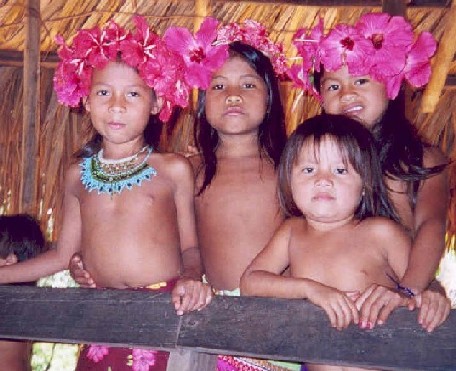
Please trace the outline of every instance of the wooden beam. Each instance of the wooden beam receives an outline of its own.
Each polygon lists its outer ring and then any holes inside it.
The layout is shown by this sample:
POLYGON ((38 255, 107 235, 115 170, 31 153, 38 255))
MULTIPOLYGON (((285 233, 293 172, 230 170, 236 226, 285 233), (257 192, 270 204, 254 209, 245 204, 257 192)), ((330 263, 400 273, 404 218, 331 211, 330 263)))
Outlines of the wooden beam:
POLYGON ((406 1, 402 0, 383 0, 382 3, 382 11, 389 14, 393 16, 401 16, 406 18, 406 1))
POLYGON ((328 318, 322 309, 304 300, 294 300, 240 297, 216 297, 206 309, 179 317, 175 314, 169 294, 155 294, 145 291, 76 289, 59 289, 13 286, 0 286, 0 338, 41 340, 54 342, 85 343, 147 347, 158 349, 179 350, 184 349, 215 354, 230 354, 296 361, 319 362, 330 364, 355 366, 388 370, 456 370, 456 311, 452 311, 447 321, 432 333, 428 333, 417 324, 417 313, 403 309, 396 310, 384 325, 371 330, 362 330, 353 325, 343 331, 338 331, 330 327, 328 318))
MULTIPOLYGON (((311 0, 281 0, 277 1, 271 0, 246 0, 245 3, 258 3, 262 4, 266 3, 275 4, 288 4, 304 6, 336 7, 351 7, 355 6, 366 7, 382 7, 382 0, 311 0)), ((406 7, 420 7, 443 8, 448 7, 448 0, 412 0, 406 7)), ((215 2, 238 2, 238 0, 229 0, 217 1, 215 2)))
POLYGON ((440 98, 441 93, 445 83, 447 75, 456 52, 456 0, 452 0, 452 6, 447 15, 447 23, 439 44, 438 49, 433 61, 432 70, 432 74, 429 82, 426 87, 422 97, 421 106, 421 111, 425 113, 433 113, 440 98))
POLYGON ((28 213, 35 215, 37 210, 37 159, 39 136, 39 100, 40 58, 40 0, 26 0, 25 5, 25 27, 24 25, 25 34, 23 80, 23 119, 22 142, 22 153, 19 212, 28 213))
MULTIPOLYGON (((5 66, 24 67, 24 53, 20 51, 6 50, 0 50, 0 66, 5 66)), ((40 63, 41 67, 50 68, 56 68, 59 59, 56 53, 46 53, 42 52, 44 53, 40 53, 40 63)))

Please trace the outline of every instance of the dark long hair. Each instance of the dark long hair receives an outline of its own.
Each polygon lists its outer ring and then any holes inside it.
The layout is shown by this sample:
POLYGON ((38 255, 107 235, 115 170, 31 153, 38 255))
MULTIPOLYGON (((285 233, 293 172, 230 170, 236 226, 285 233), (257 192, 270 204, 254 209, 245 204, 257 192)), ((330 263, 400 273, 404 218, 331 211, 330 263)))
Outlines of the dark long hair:
POLYGON ((12 253, 16 255, 19 262, 33 258, 45 251, 46 247, 44 235, 37 220, 29 214, 17 214, 13 215, 0 215, 0 256, 3 260, 10 254, 12 253))
POLYGON ((398 97, 394 100, 390 100, 387 108, 383 116, 378 123, 375 124, 371 130, 376 141, 383 173, 389 178, 401 180, 407 183, 407 192, 412 209, 415 208, 417 195, 421 182, 443 171, 448 164, 439 165, 432 167, 425 167, 423 161, 424 150, 431 146, 418 134, 414 125, 406 118, 405 111, 404 94, 402 89, 398 97))
MULTIPOLYGON (((399 180, 405 182, 407 186, 407 193, 412 210, 415 209, 418 190, 422 181, 443 171, 448 164, 439 165, 432 167, 425 167, 423 161, 424 150, 430 146, 418 133, 415 127, 407 118, 405 112, 405 96, 403 86, 397 97, 393 100, 389 101, 386 111, 381 118, 371 129, 375 139, 378 151, 383 174, 389 178, 399 180)), ((320 72, 315 72, 314 79, 314 85, 318 92, 320 92, 320 83, 325 70, 321 65, 320 72)))
MULTIPOLYGON (((266 155, 269 160, 277 167, 279 162, 281 153, 286 141, 285 120, 280 95, 278 83, 270 60, 263 53, 251 46, 240 42, 234 42, 229 45, 229 52, 230 58, 235 57, 240 57, 248 63, 264 81, 267 87, 268 94, 267 109, 263 120, 258 129, 258 145, 260 149, 260 155, 266 155)), ((198 171, 203 171, 204 177, 203 183, 197 195, 201 195, 210 184, 216 173, 217 166, 216 151, 219 141, 219 137, 216 131, 207 120, 205 111, 206 95, 205 91, 200 90, 198 97, 198 104, 194 135, 196 144, 202 152, 203 161, 202 166, 198 171)))
POLYGON ((360 203, 355 211, 355 218, 359 220, 374 216, 385 216, 400 223, 400 219, 389 198, 378 156, 375 140, 370 131, 357 121, 344 115, 337 115, 321 114, 307 120, 300 125, 290 137, 284 149, 278 171, 279 184, 278 195, 281 208, 286 216, 303 216, 293 199, 291 187, 292 171, 303 145, 310 143, 317 150, 322 141, 327 138, 334 140, 346 162, 351 164, 355 171, 360 175, 363 185, 363 193, 360 203))

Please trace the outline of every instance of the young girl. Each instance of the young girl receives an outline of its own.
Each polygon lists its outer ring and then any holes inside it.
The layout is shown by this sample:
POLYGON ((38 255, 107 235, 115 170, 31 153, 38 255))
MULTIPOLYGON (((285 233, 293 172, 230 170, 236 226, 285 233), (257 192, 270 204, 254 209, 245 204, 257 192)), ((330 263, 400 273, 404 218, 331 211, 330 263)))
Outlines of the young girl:
MULTIPOLYGON (((397 221, 398 217, 389 201, 387 191, 382 179, 382 171, 376 152, 376 145, 369 131, 354 120, 341 115, 320 115, 306 121, 296 129, 286 145, 279 168, 279 197, 282 208, 289 218, 282 224, 266 247, 254 260, 243 275, 241 282, 241 294, 290 298, 306 298, 324 309, 333 327, 343 329, 352 322, 358 324, 361 320, 352 296, 367 289, 374 284, 396 289, 395 281, 400 280, 406 271, 410 249, 410 237, 406 231, 397 221), (290 277, 281 276, 281 271, 290 266, 290 277)), ((308 365, 309 370, 327 369, 314 365, 308 365)), ((449 313, 449 307, 438 321, 443 321, 449 313)), ((363 327, 371 328, 374 324, 366 323, 363 327)))
MULTIPOLYGON (((283 220, 276 195, 276 170, 286 138, 283 109, 281 103, 276 75, 279 68, 274 69, 269 58, 246 41, 229 43, 229 56, 221 68, 213 73, 208 88, 199 92, 195 138, 201 154, 190 158, 196 175, 196 189, 195 202, 198 236, 207 279, 219 295, 239 295, 239 286, 241 275, 252 260, 266 244, 283 220)), ((299 369, 298 365, 273 365, 267 361, 225 356, 220 356, 218 370, 259 369, 288 370, 292 368, 299 369)), ((73 263, 74 274, 80 283, 87 283, 87 272, 76 269, 78 260, 73 263)), ((248 23, 252 39, 259 32, 257 23, 248 23)))
MULTIPOLYGON (((113 22, 103 29, 81 30, 75 37, 71 46, 63 46, 60 55, 62 60, 56 73, 55 83, 59 101, 73 106, 82 98, 97 134, 84 150, 83 158, 69 167, 66 174, 63 223, 57 248, 28 261, 0 269, 0 283, 30 281, 66 268, 72 254, 80 252, 88 269, 99 287, 126 289, 148 289, 158 291, 170 291, 178 314, 205 306, 211 299, 211 288, 201 282, 202 271, 197 243, 194 213, 194 179, 190 163, 180 155, 156 153, 143 133, 147 130, 150 114, 157 114, 163 101, 169 106, 178 102, 177 98, 152 89, 154 83, 169 92, 175 91, 176 81, 168 73, 162 81, 159 74, 153 75, 157 61, 162 61, 164 73, 173 63, 172 53, 164 48, 159 38, 155 38, 143 20, 137 18, 137 33, 129 33, 113 22), (164 81, 170 84, 164 88, 164 81)), ((148 350, 92 346, 82 348, 77 369, 140 369, 165 370, 169 353, 148 350)))
POLYGON ((229 45, 230 56, 221 69, 214 73, 209 88, 205 91, 200 91, 197 111, 196 142, 201 151, 201 155, 191 158, 197 177, 197 195, 195 199, 197 222, 202 254, 208 280, 215 289, 231 291, 238 288, 240 277, 249 263, 267 242, 273 232, 282 220, 275 194, 276 180, 275 168, 278 164, 281 152, 286 140, 283 111, 276 80, 271 63, 261 52, 246 44, 235 42, 229 45), (266 206, 258 213, 258 205, 266 206))
MULTIPOLYGON (((364 15, 355 26, 337 25, 328 35, 324 36, 322 22, 309 34, 301 30, 297 35, 296 44, 305 61, 303 66, 304 72, 314 70, 313 81, 318 91, 311 90, 321 98, 322 108, 326 113, 347 115, 359 121, 373 133, 380 155, 380 162, 391 199, 404 225, 412 237, 412 248, 408 267, 400 282, 401 286, 408 288, 410 294, 422 293, 415 305, 421 306, 419 322, 430 331, 434 328, 430 313, 439 308, 444 309, 448 304, 443 292, 426 290, 433 279, 443 252, 449 194, 446 167, 447 159, 438 149, 427 144, 418 136, 414 127, 405 117, 404 103, 399 92, 401 83, 405 79, 414 86, 422 86, 428 81, 430 74, 429 60, 435 50, 435 42, 429 33, 422 33, 415 40, 411 25, 401 17, 394 17, 381 13, 364 15)), ((393 309, 402 303, 401 297, 391 289, 373 284, 358 298, 358 306, 362 305, 361 314, 362 322, 383 323, 393 309)), ((300 85, 309 88, 309 80, 299 80, 300 85)))

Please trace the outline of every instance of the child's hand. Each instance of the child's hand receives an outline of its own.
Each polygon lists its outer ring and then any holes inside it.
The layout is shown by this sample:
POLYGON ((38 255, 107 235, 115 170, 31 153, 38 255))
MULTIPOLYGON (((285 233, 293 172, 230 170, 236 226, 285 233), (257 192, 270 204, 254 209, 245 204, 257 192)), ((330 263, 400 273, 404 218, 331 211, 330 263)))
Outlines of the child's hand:
POLYGON ((418 319, 419 324, 428 332, 432 332, 435 328, 443 323, 447 318, 450 312, 451 307, 450 300, 446 297, 444 293, 428 289, 413 297, 409 306, 410 309, 419 308, 418 319))
POLYGON ((310 301, 324 309, 330 320, 331 326, 341 330, 347 327, 352 322, 356 324, 359 322, 359 313, 353 300, 344 293, 336 289, 321 284, 317 284, 308 297, 310 301))
POLYGON ((88 271, 85 270, 83 264, 82 259, 80 254, 76 253, 71 257, 69 264, 69 268, 71 276, 81 287, 88 288, 95 288, 96 286, 88 271))
POLYGON ((389 288, 375 284, 373 284, 362 293, 355 303, 360 313, 360 327, 369 329, 373 328, 376 324, 380 325, 386 322, 387 319, 391 312, 398 307, 409 307, 409 309, 414 310, 410 305, 410 299, 389 288))
POLYGON ((186 312, 196 310, 200 310, 210 303, 212 296, 212 290, 210 285, 194 280, 187 278, 180 278, 177 282, 172 292, 172 301, 178 315, 182 315, 186 312))

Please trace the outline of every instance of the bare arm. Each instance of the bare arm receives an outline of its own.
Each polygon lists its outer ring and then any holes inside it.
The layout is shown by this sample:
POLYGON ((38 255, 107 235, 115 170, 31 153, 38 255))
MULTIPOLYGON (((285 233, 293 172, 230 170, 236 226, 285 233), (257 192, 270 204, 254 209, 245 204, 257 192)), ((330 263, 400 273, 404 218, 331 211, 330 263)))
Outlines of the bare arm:
POLYGON ((197 280, 201 280, 203 270, 198 245, 196 229, 194 201, 194 179, 192 167, 188 161, 181 158, 173 166, 173 170, 176 180, 176 189, 175 198, 180 239, 183 268, 180 276, 197 280))
MULTIPOLYGON (((418 322, 428 331, 432 331, 448 317, 450 307, 448 299, 437 289, 433 291, 426 290, 421 293, 410 298, 404 295, 405 291, 373 284, 357 299, 356 304, 360 308, 361 326, 371 328, 376 324, 383 324, 395 308, 403 306, 408 306, 410 310, 416 306, 420 308, 418 316, 418 322)), ((411 250, 411 241, 402 229, 396 225, 397 228, 390 228, 386 230, 376 230, 381 233, 378 237, 376 233, 373 237, 381 240, 380 235, 382 235, 388 240, 384 240, 384 246, 388 261, 396 276, 400 278, 406 270, 408 254, 411 250)), ((393 222, 390 227, 394 227, 393 222)), ((403 284, 400 286, 408 287, 403 284)))
MULTIPOLYGON (((414 215, 414 230, 415 232, 408 267, 401 281, 401 285, 412 288, 414 292, 423 292, 433 280, 445 247, 445 236, 447 211, 449 203, 449 188, 447 170, 424 181, 418 193, 417 198, 416 209, 414 215)), ((435 148, 425 151, 424 164, 429 167, 445 163, 447 159, 435 148)))
POLYGON ((241 279, 240 286, 242 295, 271 297, 294 298, 305 298, 306 296, 302 286, 306 280, 287 276, 288 277, 281 276, 281 272, 289 265, 289 245, 292 229, 290 221, 286 221, 281 225, 265 248, 260 252, 247 268, 241 279))
POLYGON ((289 264, 289 245, 291 240, 293 225, 298 219, 286 221, 281 225, 268 244, 257 256, 246 270, 241 279, 241 294, 246 295, 265 296, 285 298, 307 299, 324 309, 328 316, 332 327, 339 329, 346 328, 351 322, 358 323, 359 317, 354 303, 342 292, 310 279, 280 275, 289 264))
POLYGON ((179 232, 182 262, 182 269, 180 277, 172 294, 172 299, 178 316, 188 311, 201 309, 211 301, 212 293, 210 286, 201 282, 202 278, 203 270, 197 238, 194 205, 194 177, 192 168, 189 161, 179 156, 175 156, 171 169, 176 188, 175 193, 175 200, 179 232))
POLYGON ((66 269, 70 258, 74 252, 79 250, 80 243, 81 225, 79 203, 75 190, 77 182, 79 182, 79 171, 76 164, 68 170, 65 183, 63 223, 60 237, 56 248, 49 250, 33 259, 0 268, 0 283, 11 283, 35 281, 40 278, 57 272, 66 269))

